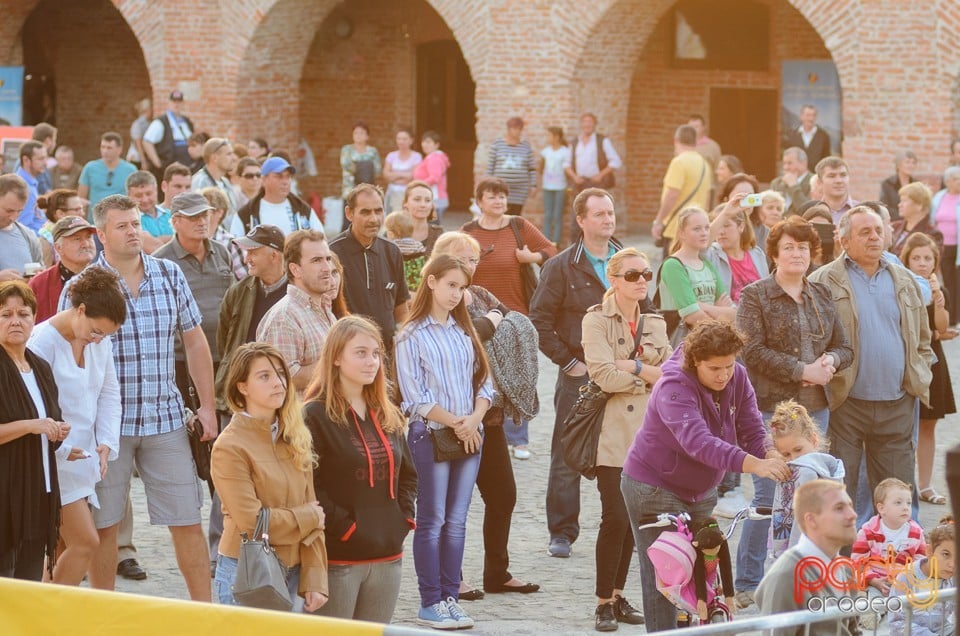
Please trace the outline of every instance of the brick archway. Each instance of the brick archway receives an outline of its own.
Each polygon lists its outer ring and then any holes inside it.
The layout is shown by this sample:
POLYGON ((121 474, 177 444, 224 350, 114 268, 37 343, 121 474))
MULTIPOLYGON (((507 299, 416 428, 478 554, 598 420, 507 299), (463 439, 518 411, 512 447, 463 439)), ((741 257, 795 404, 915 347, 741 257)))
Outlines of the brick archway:
MULTIPOLYGON (((655 155, 648 144, 641 143, 631 129, 637 127, 630 122, 635 99, 642 98, 643 89, 631 86, 637 73, 642 69, 641 60, 648 43, 677 0, 606 0, 594 4, 594 20, 587 36, 578 49, 570 80, 572 109, 569 129, 578 130, 577 114, 586 110, 599 115, 601 130, 615 140, 624 151, 625 167, 619 195, 621 202, 630 212, 632 222, 656 212, 657 193, 645 181, 658 181, 662 174, 651 176, 650 172, 662 171, 669 159, 671 126, 661 144, 668 156, 662 161, 650 161, 655 155)), ((855 23, 860 11, 859 0, 846 3, 835 3, 826 8, 811 0, 771 0, 771 5, 784 4, 796 9, 822 40, 823 46, 836 62, 842 88, 846 88, 855 74, 855 59, 849 52, 855 41, 855 23)), ((847 128, 846 114, 843 125, 847 128)), ((845 100, 850 96, 844 91, 845 100)))
POLYGON ((45 58, 44 73, 50 75, 56 100, 53 116, 60 131, 58 141, 73 147, 78 162, 98 157, 99 135, 108 130, 115 130, 127 137, 131 121, 136 117, 134 102, 150 95, 150 71, 144 46, 151 39, 143 10, 138 12, 136 0, 2 0, 0 7, 4 20, 0 21, 0 40, 9 44, 0 53, 0 65, 37 65, 37 55, 45 58), (109 75, 102 75, 104 69, 109 69, 109 75), (24 37, 31 39, 25 46, 24 37))
MULTIPOLYGON (((277 129, 277 143, 292 148, 299 139, 301 124, 299 96, 303 67, 320 25, 340 4, 339 0, 315 0, 305 3, 295 0, 250 0, 234 11, 231 23, 239 40, 247 43, 242 51, 237 51, 235 67, 225 69, 228 76, 234 73, 237 80, 236 133, 241 139, 262 132, 264 121, 277 129), (276 60, 284 60, 282 66, 276 60)), ((464 3, 457 0, 421 0, 438 13, 453 34, 476 81, 484 65, 488 47, 485 24, 489 21, 489 8, 486 2, 479 1, 464 3)))

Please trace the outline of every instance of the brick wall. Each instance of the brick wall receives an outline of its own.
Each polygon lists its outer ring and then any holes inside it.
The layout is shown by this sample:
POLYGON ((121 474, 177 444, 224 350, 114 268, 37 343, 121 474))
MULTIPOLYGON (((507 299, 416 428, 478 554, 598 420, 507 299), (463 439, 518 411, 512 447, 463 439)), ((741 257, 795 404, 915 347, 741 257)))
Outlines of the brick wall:
POLYGON ((692 113, 700 113, 709 118, 711 87, 759 88, 779 90, 781 85, 781 61, 785 59, 829 59, 829 54, 816 31, 795 9, 782 0, 770 0, 771 32, 770 63, 768 71, 714 71, 671 68, 673 21, 666 16, 652 32, 639 60, 630 85, 626 146, 630 163, 642 169, 631 172, 631 221, 650 221, 657 212, 662 178, 673 155, 672 135, 677 126, 686 123, 686 117, 692 113))

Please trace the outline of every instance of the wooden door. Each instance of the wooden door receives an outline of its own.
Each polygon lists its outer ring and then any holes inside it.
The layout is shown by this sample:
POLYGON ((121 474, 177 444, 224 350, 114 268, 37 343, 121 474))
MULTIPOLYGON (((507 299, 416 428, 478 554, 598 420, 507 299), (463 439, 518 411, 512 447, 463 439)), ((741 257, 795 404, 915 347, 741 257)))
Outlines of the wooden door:
POLYGON ((451 209, 464 210, 468 208, 473 189, 473 164, 476 145, 476 118, 475 85, 459 47, 454 40, 438 40, 417 46, 417 135, 429 130, 437 131, 442 136, 441 148, 450 158, 451 166, 448 172, 448 191, 451 209))
POLYGON ((709 128, 710 136, 718 142, 724 154, 732 154, 739 158, 746 173, 756 176, 759 181, 767 183, 777 176, 778 160, 778 140, 779 96, 776 89, 749 89, 712 87, 710 91, 710 113, 709 128))

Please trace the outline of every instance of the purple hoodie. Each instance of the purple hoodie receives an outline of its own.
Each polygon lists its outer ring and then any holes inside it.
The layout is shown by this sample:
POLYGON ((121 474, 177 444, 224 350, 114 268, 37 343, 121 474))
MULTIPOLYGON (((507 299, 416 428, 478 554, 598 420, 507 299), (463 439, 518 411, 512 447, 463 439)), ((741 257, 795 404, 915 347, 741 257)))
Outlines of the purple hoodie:
POLYGON ((643 423, 628 452, 622 471, 634 480, 665 489, 684 501, 692 503, 702 500, 719 484, 725 472, 742 472, 742 464, 748 453, 762 459, 771 446, 746 369, 739 362, 735 365, 733 377, 721 393, 719 413, 714 404, 713 393, 699 382, 695 371, 683 369, 684 356, 682 345, 662 367, 663 375, 654 386, 649 399, 643 423))

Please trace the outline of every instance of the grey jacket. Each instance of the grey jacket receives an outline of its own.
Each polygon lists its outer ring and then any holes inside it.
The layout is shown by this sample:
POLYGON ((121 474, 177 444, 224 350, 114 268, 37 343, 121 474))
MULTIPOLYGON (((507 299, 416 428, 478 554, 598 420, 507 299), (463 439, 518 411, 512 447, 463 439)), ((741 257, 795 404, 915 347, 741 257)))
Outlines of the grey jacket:
POLYGON ((528 421, 539 413, 539 402, 537 392, 538 370, 538 333, 531 321, 521 313, 513 311, 507 313, 495 331, 493 336, 485 345, 491 368, 491 372, 496 384, 496 391, 493 406, 503 407, 505 417, 509 417, 515 422, 528 421))

